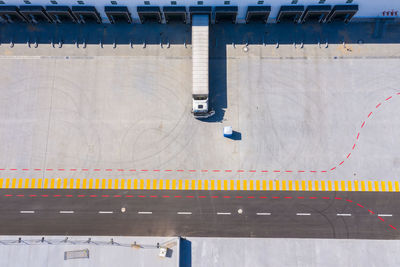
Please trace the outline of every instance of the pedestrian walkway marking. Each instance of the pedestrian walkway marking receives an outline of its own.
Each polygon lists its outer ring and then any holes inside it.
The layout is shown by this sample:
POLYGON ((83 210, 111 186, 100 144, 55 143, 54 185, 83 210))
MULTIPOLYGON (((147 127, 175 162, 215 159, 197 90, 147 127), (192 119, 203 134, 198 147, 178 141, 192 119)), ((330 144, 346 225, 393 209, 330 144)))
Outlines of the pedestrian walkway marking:
POLYGON ((325 191, 380 192, 400 192, 400 185, 399 181, 376 181, 342 180, 338 181, 326 180, 317 181, 307 180, 276 180, 254 179, 240 179, 218 180, 212 179, 208 180, 184 179, 110 179, 98 178, 94 179, 90 178, 37 178, 0 178, 0 189, 5 189, 9 188, 14 189, 104 189, 155 190, 231 190, 235 191, 244 190, 271 191, 275 190, 286 191, 325 191))

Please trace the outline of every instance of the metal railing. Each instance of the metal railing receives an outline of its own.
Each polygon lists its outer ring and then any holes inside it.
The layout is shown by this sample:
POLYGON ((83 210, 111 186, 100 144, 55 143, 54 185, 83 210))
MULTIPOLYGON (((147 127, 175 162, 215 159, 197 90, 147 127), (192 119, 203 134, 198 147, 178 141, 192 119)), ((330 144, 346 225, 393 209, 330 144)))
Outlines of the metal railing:
POLYGON ((161 243, 157 242, 156 244, 148 244, 140 243, 135 241, 132 243, 123 243, 115 241, 113 237, 109 241, 99 240, 94 240, 90 238, 84 240, 80 239, 75 240, 70 238, 71 237, 66 237, 62 239, 52 238, 47 238, 43 237, 36 239, 23 239, 21 236, 16 239, 3 239, 5 240, 0 239, 0 245, 83 245, 106 246, 110 246, 131 248, 140 249, 158 249, 162 247, 171 247, 167 245, 177 240, 176 238, 161 243))

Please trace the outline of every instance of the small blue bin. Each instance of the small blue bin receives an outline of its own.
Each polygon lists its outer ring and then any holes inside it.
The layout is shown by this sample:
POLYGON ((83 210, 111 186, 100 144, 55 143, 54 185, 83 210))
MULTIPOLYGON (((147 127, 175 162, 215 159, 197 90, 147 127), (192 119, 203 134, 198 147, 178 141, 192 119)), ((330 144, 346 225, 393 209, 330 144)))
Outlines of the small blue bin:
POLYGON ((233 133, 232 126, 225 126, 223 129, 223 133, 224 137, 232 137, 233 133))

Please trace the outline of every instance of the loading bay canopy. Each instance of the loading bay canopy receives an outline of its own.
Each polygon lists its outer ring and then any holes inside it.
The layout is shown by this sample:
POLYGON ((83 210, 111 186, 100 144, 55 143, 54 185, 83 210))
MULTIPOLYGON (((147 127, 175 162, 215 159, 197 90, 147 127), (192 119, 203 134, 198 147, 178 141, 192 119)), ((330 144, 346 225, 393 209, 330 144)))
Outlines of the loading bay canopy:
POLYGON ((114 24, 119 23, 132 23, 132 20, 131 15, 127 7, 125 6, 106 6, 104 10, 110 22, 110 23, 114 24))

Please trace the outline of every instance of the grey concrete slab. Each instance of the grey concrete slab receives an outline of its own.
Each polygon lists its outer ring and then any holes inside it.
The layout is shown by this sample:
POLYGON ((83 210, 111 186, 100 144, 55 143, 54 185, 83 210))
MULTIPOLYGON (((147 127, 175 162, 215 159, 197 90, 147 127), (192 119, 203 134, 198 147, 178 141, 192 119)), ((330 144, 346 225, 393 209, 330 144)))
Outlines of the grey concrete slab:
POLYGON ((41 236, 1 236, 0 239, 0 262, 1 266, 13 267, 20 266, 79 266, 128 266, 132 265, 137 266, 179 266, 179 240, 176 238, 156 237, 101 237, 83 236, 69 237, 67 243, 63 242, 65 236, 45 236, 45 242, 41 243, 41 236), (64 251, 84 250, 89 249, 89 258, 64 260, 64 251), (159 257, 159 250, 156 246, 158 242, 161 245, 168 245, 172 252, 169 257, 163 258, 159 257), (129 247, 135 242, 143 248, 137 249, 129 247), (114 246, 109 244, 111 238, 117 243, 114 246), (22 243, 16 243, 19 237, 22 239, 22 243), (91 244, 85 243, 91 237, 91 244))
POLYGON ((400 245, 399 241, 359 240, 340 240, 318 239, 251 239, 229 238, 199 238, 193 237, 187 239, 191 241, 192 249, 192 266, 269 266, 361 266, 399 266, 400 260, 396 252, 400 245))
MULTIPOLYGON (((397 74, 400 51, 397 33, 398 25, 387 25, 384 36, 371 38, 375 24, 355 24, 349 27, 320 28, 314 25, 297 27, 284 35, 286 39, 277 49, 271 37, 265 46, 261 44, 262 40, 252 39, 246 53, 243 45, 233 46, 226 41, 231 37, 237 39, 250 29, 253 37, 263 29, 258 26, 243 28, 215 27, 213 34, 219 38, 212 41, 210 74, 211 102, 217 112, 213 122, 196 121, 190 113, 191 99, 191 49, 178 42, 169 47, 149 44, 143 49, 140 42, 112 47, 112 42, 105 42, 104 47, 88 43, 86 48, 78 48, 73 43, 53 48, 47 41, 34 48, 21 41, 12 48, 4 40, 0 50, 2 65, 0 74, 1 112, 0 138, 5 145, 0 147, 1 177, 64 178, 186 178, 200 179, 249 178, 339 180, 396 180, 399 172, 398 156, 399 144, 395 138, 399 133, 397 74), (306 36, 307 30, 331 35, 336 42, 325 48, 318 45, 315 36, 306 36), (222 127, 230 124, 240 136, 240 141, 222 138, 222 127), (366 37, 358 44, 352 34, 358 31, 366 37), (352 43, 343 45, 338 40, 344 36, 351 36, 352 43), (304 35, 307 40, 302 48, 299 42, 296 34, 304 35), (298 43, 288 45, 290 39, 298 43)), ((269 32, 275 37, 284 28, 268 26, 269 32)), ((98 32, 99 28, 82 27, 74 30, 98 32)), ((155 32, 163 30, 172 34, 176 28, 161 28, 157 26, 155 32)), ((9 37, 14 25, 1 28, 9 37)), ((112 32, 112 28, 103 28, 108 37, 112 32)), ((20 27, 16 34, 23 37, 24 29, 20 27)), ((136 28, 139 34, 151 28, 136 28)), ((187 33, 181 28, 181 37, 187 33)))

